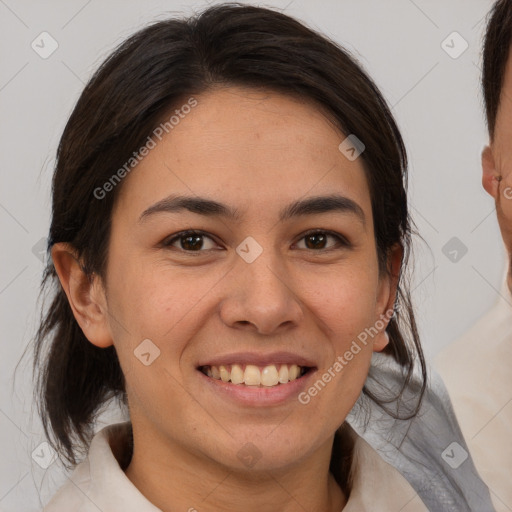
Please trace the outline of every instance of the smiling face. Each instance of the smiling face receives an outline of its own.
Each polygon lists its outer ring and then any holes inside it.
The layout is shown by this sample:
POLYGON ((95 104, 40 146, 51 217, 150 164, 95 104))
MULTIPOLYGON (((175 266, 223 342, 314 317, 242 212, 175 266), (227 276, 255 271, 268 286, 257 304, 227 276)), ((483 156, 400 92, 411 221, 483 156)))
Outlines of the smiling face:
MULTIPOLYGON (((260 457, 257 469, 285 468, 321 451, 329 457, 333 433, 343 422, 362 390, 373 350, 383 350, 388 340, 382 333, 353 344, 366 329, 384 325, 380 319, 394 302, 394 281, 379 274, 370 196, 361 158, 350 162, 337 147, 346 138, 327 121, 316 106, 275 93, 231 87, 197 95, 197 105, 143 160, 124 180, 113 212, 104 297, 97 301, 103 304, 104 320, 78 320, 88 339, 99 347, 114 344, 124 373, 134 433, 157 458, 163 445, 184 456, 241 470, 247 469, 241 457, 248 442, 255 444, 260 457), (280 364, 296 362, 310 370, 293 382, 258 388, 216 380, 202 372, 203 366, 239 365, 242 374, 249 362, 265 370, 263 379, 275 379, 273 363, 285 382, 280 364), (325 373, 332 375, 315 392, 308 392, 325 373), (310 401, 298 400, 299 393, 308 393, 310 401), (196 235, 182 234, 188 230, 201 231, 196 235), (343 356, 352 348, 353 357, 343 356)), ((254 367, 247 371, 257 379, 260 374, 254 367)))

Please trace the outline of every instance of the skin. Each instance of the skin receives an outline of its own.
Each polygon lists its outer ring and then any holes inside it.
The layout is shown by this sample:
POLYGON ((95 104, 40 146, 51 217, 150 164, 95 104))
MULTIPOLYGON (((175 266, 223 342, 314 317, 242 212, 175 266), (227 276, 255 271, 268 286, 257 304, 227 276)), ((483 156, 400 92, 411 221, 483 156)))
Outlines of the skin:
POLYGON ((510 143, 512 135, 512 57, 509 56, 506 67, 504 81, 501 93, 500 103, 496 119, 494 136, 489 145, 484 148, 482 155, 482 166, 483 170, 482 181, 483 187, 495 200, 498 221, 509 259, 509 271, 507 277, 507 284, 512 294, 512 147, 510 143))
POLYGON ((65 244, 55 244, 52 255, 60 279, 67 294, 75 316, 89 341, 99 347, 115 346, 125 376, 134 438, 134 455, 125 474, 150 501, 165 512, 194 509, 202 511, 340 511, 348 500, 328 470, 334 434, 356 402, 368 373, 372 351, 382 351, 390 340, 382 329, 307 406, 294 399, 280 406, 252 407, 235 405, 206 389, 195 367, 210 356, 238 351, 292 351, 312 358, 321 376, 365 328, 372 326, 394 305, 402 248, 392 250, 387 273, 379 274, 369 191, 361 158, 349 162, 337 148, 345 137, 326 120, 317 106, 275 93, 230 87, 195 96, 198 104, 123 181, 121 193, 114 208, 105 283, 97 275, 90 281, 83 275, 72 248, 65 244), (206 196, 238 209, 243 216, 239 221, 203 216, 188 211, 156 213, 138 221, 143 211, 172 193, 206 196), (278 222, 278 210, 292 201, 334 192, 354 200, 364 212, 365 222, 349 211, 311 214, 278 222), (202 248, 186 253, 186 240, 176 240, 171 247, 162 247, 161 242, 177 232, 192 228, 207 232, 202 248), (351 245, 345 248, 330 236, 318 250, 303 235, 309 229, 331 230, 347 238, 351 245), (160 348, 160 356, 146 367, 134 355, 134 349, 147 337, 160 348), (264 249, 261 255, 249 265, 234 250, 249 235, 264 249), (262 458, 250 469, 236 455, 247 442, 255 444, 262 458))

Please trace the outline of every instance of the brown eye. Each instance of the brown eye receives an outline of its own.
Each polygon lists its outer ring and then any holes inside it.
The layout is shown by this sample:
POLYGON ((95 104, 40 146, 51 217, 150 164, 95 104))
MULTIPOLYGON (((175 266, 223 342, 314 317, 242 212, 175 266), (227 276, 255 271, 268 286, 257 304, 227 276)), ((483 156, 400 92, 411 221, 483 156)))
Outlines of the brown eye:
POLYGON ((211 249, 213 247, 204 247, 205 243, 204 240, 208 239, 212 241, 214 240, 202 232, 198 231, 185 231, 175 235, 165 240, 162 245, 166 247, 174 247, 176 243, 179 243, 178 249, 188 252, 202 252, 202 249, 207 250, 211 249))
MULTIPOLYGON (((189 230, 174 234, 162 242, 163 247, 179 249, 179 251, 191 253, 199 253, 214 249, 216 244, 212 237, 201 231, 193 230, 189 230), (207 242, 205 248, 205 240, 209 240, 214 245, 209 247, 207 242)), ((315 230, 305 234, 301 239, 305 241, 305 249, 311 250, 316 252, 327 251, 342 247, 350 247, 351 245, 346 238, 339 234, 327 231, 315 230), (334 240, 334 244, 328 245, 329 239, 334 240)))
POLYGON ((326 246, 328 236, 323 233, 314 233, 305 237, 306 245, 309 249, 325 249, 325 244, 326 246))
POLYGON ((305 248, 307 249, 319 251, 330 250, 340 246, 345 247, 350 245, 346 239, 340 235, 326 231, 317 230, 317 231, 308 232, 301 240, 305 240, 305 248), (329 237, 330 238, 336 240, 337 244, 331 247, 327 247, 329 237))

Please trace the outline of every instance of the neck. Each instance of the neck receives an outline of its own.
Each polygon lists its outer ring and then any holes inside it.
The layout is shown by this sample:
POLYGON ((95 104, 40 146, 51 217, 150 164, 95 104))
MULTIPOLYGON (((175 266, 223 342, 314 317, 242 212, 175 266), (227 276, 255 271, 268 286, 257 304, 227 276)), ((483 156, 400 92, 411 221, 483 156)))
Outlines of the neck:
POLYGON ((340 512, 346 504, 346 496, 329 470, 334 435, 312 455, 303 458, 292 467, 255 471, 233 470, 204 455, 190 452, 170 439, 148 431, 146 427, 138 429, 133 425, 134 446, 132 460, 124 473, 149 501, 164 512, 170 512, 176 510, 210 512, 221 510, 228 512, 243 510, 247 512, 300 512, 306 510, 328 512, 340 512))

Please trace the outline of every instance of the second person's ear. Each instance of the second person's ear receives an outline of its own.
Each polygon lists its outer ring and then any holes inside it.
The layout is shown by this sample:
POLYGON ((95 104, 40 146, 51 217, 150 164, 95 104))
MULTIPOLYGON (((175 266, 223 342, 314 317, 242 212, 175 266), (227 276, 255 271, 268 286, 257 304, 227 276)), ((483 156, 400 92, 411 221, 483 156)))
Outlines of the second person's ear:
POLYGON ((499 187, 499 182, 501 178, 500 173, 496 169, 495 161, 491 146, 486 146, 482 152, 482 184, 485 190, 495 199, 497 199, 499 187))

